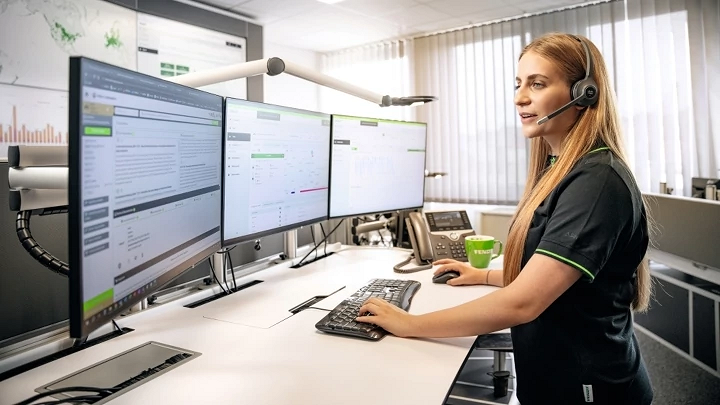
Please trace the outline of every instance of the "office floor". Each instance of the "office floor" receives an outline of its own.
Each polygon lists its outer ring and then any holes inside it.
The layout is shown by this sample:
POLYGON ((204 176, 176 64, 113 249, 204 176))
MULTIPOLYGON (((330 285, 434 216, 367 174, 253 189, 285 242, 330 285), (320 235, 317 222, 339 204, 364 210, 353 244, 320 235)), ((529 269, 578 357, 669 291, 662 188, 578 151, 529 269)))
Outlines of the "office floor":
MULTIPOLYGON (((636 330, 641 352, 644 358, 652 382, 655 395, 653 405, 700 405, 717 404, 720 397, 720 378, 713 375, 641 332, 636 330)), ((481 350, 476 350, 461 372, 448 400, 446 405, 495 404, 508 404, 511 395, 501 398, 494 398, 491 378, 486 373, 492 370, 492 352, 481 350)), ((507 368, 510 368, 511 357, 507 357, 507 368)), ((515 387, 511 379, 509 385, 510 391, 515 387)))
POLYGON ((659 343, 649 336, 636 330, 641 352, 645 360, 654 390, 654 398, 653 405, 700 405, 717 404, 720 397, 720 378, 713 375, 659 343))

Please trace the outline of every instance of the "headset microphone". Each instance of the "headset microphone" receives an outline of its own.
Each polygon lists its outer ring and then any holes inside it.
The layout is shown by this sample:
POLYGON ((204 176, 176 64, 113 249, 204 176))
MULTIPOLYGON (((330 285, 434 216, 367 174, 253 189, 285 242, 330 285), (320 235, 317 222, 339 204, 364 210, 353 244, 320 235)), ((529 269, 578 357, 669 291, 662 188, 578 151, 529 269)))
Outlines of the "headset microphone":
POLYGON ((568 103, 550 114, 544 117, 537 121, 537 125, 540 125, 544 123, 558 115, 566 110, 575 104, 585 96, 583 95, 572 100, 568 103))
POLYGON ((572 100, 568 103, 545 117, 537 121, 537 125, 541 125, 574 105, 587 107, 596 103, 598 99, 598 87, 591 75, 593 67, 593 60, 589 48, 585 42, 578 37, 573 37, 582 44, 586 55, 586 73, 585 78, 578 81, 571 86, 571 96, 572 100))

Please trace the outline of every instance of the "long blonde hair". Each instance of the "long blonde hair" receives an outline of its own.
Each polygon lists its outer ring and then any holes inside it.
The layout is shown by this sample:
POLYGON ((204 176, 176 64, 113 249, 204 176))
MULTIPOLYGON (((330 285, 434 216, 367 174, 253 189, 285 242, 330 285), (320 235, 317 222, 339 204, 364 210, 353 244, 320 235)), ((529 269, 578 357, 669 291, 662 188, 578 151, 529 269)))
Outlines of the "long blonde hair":
MULTIPOLYGON (((556 64, 569 85, 585 77, 585 51, 578 39, 584 41, 591 53, 593 61, 592 77, 598 86, 599 95, 596 103, 582 111, 562 143, 562 154, 550 168, 546 169, 546 158, 551 152, 550 146, 540 137, 531 140, 531 152, 526 186, 510 228, 504 261, 504 285, 508 285, 515 280, 520 272, 525 243, 534 212, 550 193, 570 171, 582 156, 591 151, 593 147, 601 143, 608 147, 615 156, 627 165, 617 111, 611 86, 603 57, 595 45, 585 37, 556 33, 551 33, 538 38, 533 41, 523 49, 520 58, 528 52, 532 52, 556 64)), ((647 309, 652 290, 647 260, 643 259, 637 270, 637 287, 632 306, 635 311, 643 311, 647 309)))

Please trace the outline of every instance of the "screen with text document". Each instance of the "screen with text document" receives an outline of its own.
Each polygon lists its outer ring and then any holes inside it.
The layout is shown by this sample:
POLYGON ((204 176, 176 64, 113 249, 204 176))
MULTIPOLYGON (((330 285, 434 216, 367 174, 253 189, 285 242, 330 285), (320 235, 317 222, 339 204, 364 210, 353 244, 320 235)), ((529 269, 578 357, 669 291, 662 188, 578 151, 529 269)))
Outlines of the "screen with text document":
POLYGON ((70 184, 71 334, 81 337, 105 323, 220 248, 223 99, 218 96, 84 58, 72 58, 71 62, 70 117, 70 184))

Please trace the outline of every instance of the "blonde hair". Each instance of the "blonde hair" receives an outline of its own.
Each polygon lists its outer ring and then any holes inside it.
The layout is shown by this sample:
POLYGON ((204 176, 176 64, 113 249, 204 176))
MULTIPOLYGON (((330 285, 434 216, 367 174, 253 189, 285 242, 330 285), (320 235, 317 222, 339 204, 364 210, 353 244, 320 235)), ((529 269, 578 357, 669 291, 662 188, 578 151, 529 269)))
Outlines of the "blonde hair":
MULTIPOLYGON (((546 159, 551 152, 550 146, 540 137, 531 140, 531 150, 527 183, 510 228, 504 261, 504 285, 508 285, 517 278, 520 272, 525 243, 534 212, 537 208, 583 156, 601 143, 608 147, 615 156, 627 165, 617 111, 609 78, 603 57, 595 45, 585 37, 575 36, 559 33, 551 33, 538 38, 533 41, 523 49, 520 58, 528 52, 532 52, 554 63, 566 79, 569 86, 585 77, 586 61, 584 48, 578 40, 583 40, 590 50, 593 61, 591 76, 596 82, 599 94, 597 102, 592 106, 585 108, 562 142, 560 158, 547 170, 546 159)), ((647 309, 652 290, 651 282, 647 260, 643 259, 637 270, 637 286, 632 308, 637 311, 643 311, 647 309)))

